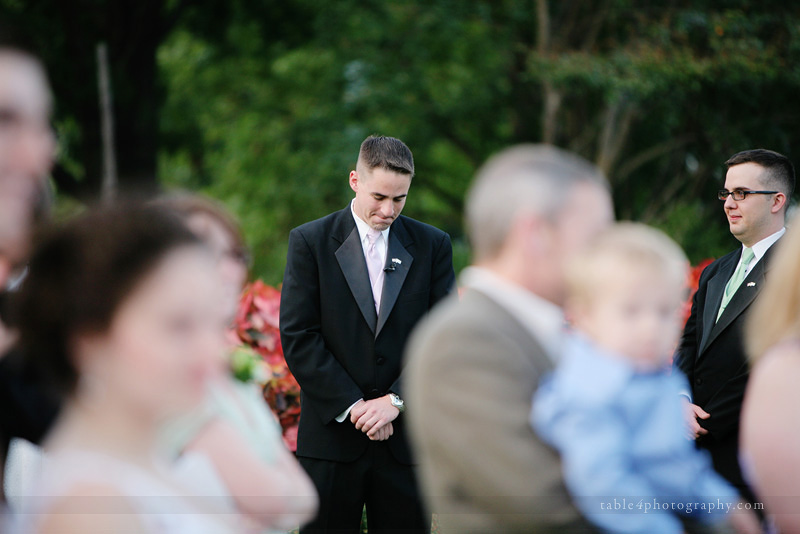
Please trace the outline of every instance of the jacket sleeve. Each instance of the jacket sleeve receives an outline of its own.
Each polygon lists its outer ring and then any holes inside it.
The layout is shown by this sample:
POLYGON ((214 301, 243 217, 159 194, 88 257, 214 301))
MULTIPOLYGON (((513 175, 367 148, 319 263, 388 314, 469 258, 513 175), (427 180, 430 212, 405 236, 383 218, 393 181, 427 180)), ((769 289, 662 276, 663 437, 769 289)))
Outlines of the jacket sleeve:
POLYGON ((305 400, 314 404, 315 411, 322 416, 326 424, 330 422, 363 396, 360 388, 328 348, 322 335, 321 318, 321 298, 318 261, 304 235, 298 228, 290 233, 286 267, 281 295, 280 320, 281 340, 287 364, 301 387, 305 400))
POLYGON ((674 356, 674 361, 673 365, 685 375, 690 385, 693 383, 694 367, 698 351, 698 339, 701 337, 702 319, 704 311, 706 289, 709 276, 709 268, 707 267, 702 273, 698 284, 698 288, 693 297, 690 315, 686 323, 677 349, 674 356))

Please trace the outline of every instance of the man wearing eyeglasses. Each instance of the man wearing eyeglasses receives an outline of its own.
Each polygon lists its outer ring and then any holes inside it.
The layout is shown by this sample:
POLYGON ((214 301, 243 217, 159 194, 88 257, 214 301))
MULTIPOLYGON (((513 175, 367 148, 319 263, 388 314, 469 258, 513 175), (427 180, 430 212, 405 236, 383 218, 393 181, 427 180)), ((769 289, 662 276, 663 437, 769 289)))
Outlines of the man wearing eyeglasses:
POLYGON ((727 172, 724 189, 719 192, 731 233, 742 244, 739 248, 710 264, 702 273, 680 344, 675 356, 675 364, 689 379, 691 392, 687 392, 686 412, 689 423, 689 437, 696 440, 697 446, 708 450, 717 471, 739 489, 745 499, 755 500, 743 477, 738 460, 738 442, 740 411, 749 371, 743 344, 742 334, 748 308, 763 287, 773 246, 785 232, 785 213, 795 185, 794 165, 784 156, 771 150, 756 149, 737 153, 726 162, 727 172))

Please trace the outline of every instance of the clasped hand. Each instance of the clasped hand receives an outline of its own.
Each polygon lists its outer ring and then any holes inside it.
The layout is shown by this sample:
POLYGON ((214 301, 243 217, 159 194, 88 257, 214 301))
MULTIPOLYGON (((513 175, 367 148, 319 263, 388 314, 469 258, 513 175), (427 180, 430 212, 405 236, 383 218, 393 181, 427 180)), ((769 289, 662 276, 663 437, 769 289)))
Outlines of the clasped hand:
POLYGON ((352 409, 350 413, 350 419, 357 429, 367 434, 370 440, 377 441, 383 441, 388 439, 393 433, 393 429, 392 422, 399 416, 399 411, 396 407, 392 405, 388 395, 382 397, 365 401, 359 401, 352 409))
POLYGON ((696 440, 701 436, 707 434, 708 430, 705 429, 699 424, 698 419, 707 419, 711 416, 697 405, 693 404, 687 400, 684 400, 684 409, 688 423, 687 434, 687 438, 691 440, 696 440))

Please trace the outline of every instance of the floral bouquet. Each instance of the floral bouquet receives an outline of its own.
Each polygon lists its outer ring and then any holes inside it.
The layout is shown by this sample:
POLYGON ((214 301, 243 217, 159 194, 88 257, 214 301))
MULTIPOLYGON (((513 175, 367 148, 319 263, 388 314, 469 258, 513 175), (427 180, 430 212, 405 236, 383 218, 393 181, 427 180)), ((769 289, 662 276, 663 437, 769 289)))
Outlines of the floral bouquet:
POLYGON ((697 265, 692 267, 691 268, 688 275, 687 282, 688 295, 682 306, 682 318, 684 326, 691 314, 691 309, 694 295, 698 288, 700 276, 705 268, 715 260, 711 259, 705 259, 697 265))
POLYGON ((235 349, 231 357, 233 372, 236 378, 243 381, 253 381, 262 386, 264 398, 278 418, 282 427, 284 441, 292 452, 296 451, 297 427, 300 415, 300 387, 286 364, 280 340, 279 325, 280 290, 264 284, 260 279, 246 286, 241 297, 233 328, 233 333, 241 345, 235 349))

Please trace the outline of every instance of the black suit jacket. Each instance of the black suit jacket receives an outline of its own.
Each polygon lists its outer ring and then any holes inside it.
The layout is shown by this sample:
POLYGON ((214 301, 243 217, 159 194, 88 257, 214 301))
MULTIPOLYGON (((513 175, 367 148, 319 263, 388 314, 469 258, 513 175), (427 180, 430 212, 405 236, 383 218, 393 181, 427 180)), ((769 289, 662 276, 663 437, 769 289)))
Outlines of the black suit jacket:
POLYGON ((749 374, 749 367, 744 350, 743 331, 749 308, 763 287, 768 274, 769 258, 776 245, 773 245, 752 269, 742 283, 717 322, 716 319, 726 284, 733 274, 741 256, 741 247, 709 265, 700 276, 698 290, 695 294, 690 317, 687 321, 674 363, 687 377, 690 383, 693 402, 711 415, 698 423, 710 433, 698 438, 697 445, 710 451, 717 471, 735 485, 744 485, 738 462, 738 440, 741 406, 749 374))
MULTIPOLYGON (((347 420, 339 424, 334 419, 360 398, 371 399, 393 392, 402 397, 402 356, 409 334, 421 317, 452 290, 455 280, 452 264, 452 248, 448 234, 402 215, 393 222, 388 242, 387 265, 395 264, 395 270, 386 272, 379 317, 376 313, 362 246, 349 204, 345 209, 291 230, 281 298, 280 321, 281 339, 286 360, 302 389, 302 410, 298 434, 298 456, 349 462, 363 454, 370 440, 347 420)), ((393 422, 394 434, 387 442, 397 461, 412 464, 402 414, 393 422)))
POLYGON ((11 438, 19 437, 38 444, 42 441, 56 419, 60 406, 60 402, 57 397, 44 387, 41 378, 29 368, 18 350, 14 349, 8 353, 0 356, 0 503, 5 500, 3 489, 3 466, 5 466, 11 438))

